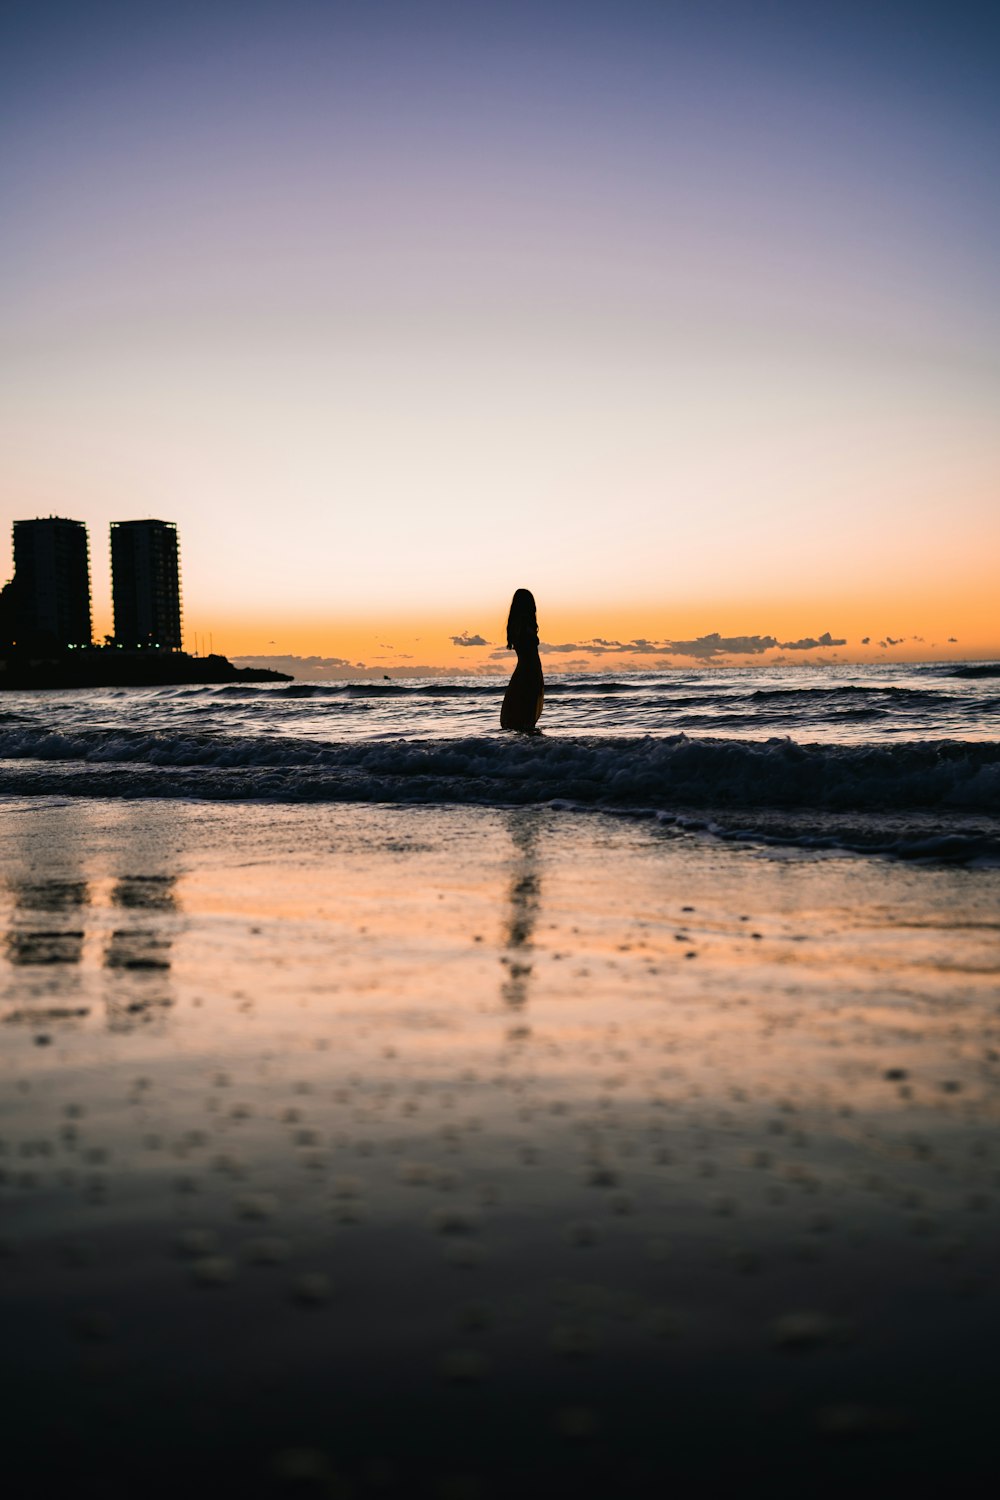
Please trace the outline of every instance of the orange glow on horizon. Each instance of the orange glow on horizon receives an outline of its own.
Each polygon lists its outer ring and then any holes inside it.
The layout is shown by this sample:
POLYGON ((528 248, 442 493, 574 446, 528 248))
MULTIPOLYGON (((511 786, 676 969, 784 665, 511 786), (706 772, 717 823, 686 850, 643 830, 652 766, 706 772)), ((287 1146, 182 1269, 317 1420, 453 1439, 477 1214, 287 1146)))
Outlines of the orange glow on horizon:
MULTIPOLYGON (((970 592, 953 602, 895 599, 875 604, 821 600, 767 604, 758 599, 683 607, 643 606, 548 609, 538 600, 541 641, 554 645, 579 643, 580 651, 545 654, 546 672, 762 664, 782 659, 792 666, 858 662, 987 659, 1000 657, 1000 627, 994 610, 970 592), (676 653, 668 659, 640 652, 587 653, 587 641, 691 642, 714 633, 724 638, 771 636, 784 643, 819 638, 825 632, 846 645, 797 650, 771 648, 764 652, 721 654, 710 658, 676 653)), ((231 657, 310 656, 341 659, 345 670, 397 673, 422 669, 506 673, 513 658, 492 656, 504 643, 505 607, 440 614, 386 614, 377 623, 367 618, 284 614, 264 624, 245 615, 218 614, 189 602, 184 613, 185 649, 206 653, 210 648, 231 657), (452 641, 463 633, 484 638, 486 646, 460 646, 452 641)), ((95 610, 95 637, 101 639, 111 620, 95 610)))

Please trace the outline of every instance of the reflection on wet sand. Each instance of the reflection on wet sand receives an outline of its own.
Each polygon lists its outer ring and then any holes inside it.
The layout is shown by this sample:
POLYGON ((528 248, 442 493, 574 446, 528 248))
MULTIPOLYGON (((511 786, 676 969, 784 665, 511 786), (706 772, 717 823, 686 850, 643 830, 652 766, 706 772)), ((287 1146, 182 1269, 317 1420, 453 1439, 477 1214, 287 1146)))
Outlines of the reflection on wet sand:
POLYGON ((147 970, 166 970, 170 968, 169 952, 172 946, 172 937, 150 929, 119 929, 112 932, 104 953, 104 965, 110 969, 147 970))
POLYGON ((9 909, 1 951, 21 980, 5 987, 16 1003, 3 1019, 46 1028, 36 1039, 48 1042, 50 1023, 79 1019, 103 1008, 114 1030, 132 1026, 172 1003, 170 969, 178 916, 177 873, 164 867, 169 856, 151 840, 145 818, 124 816, 118 829, 119 841, 113 857, 118 867, 110 882, 97 859, 87 864, 85 877, 72 829, 59 851, 54 872, 46 879, 37 868, 37 850, 26 829, 17 840, 13 870, 0 887, 9 909))
POLYGON ((528 1001, 529 982, 532 971, 531 953, 541 902, 541 883, 538 852, 538 823, 535 814, 518 811, 510 815, 508 826, 514 849, 507 895, 507 911, 505 925, 505 951, 501 960, 507 971, 501 986, 501 993, 504 1003, 514 1009, 522 1009, 528 1001))
POLYGON ((123 908, 162 911, 173 911, 177 909, 176 885, 177 875, 161 874, 139 874, 119 877, 112 894, 112 903, 123 908))
MULTIPOLYGON (((104 966, 110 969, 148 970, 169 970, 173 935, 168 931, 152 927, 126 927, 114 929, 104 951, 104 966)), ((174 912, 177 908, 175 875, 133 875, 120 878, 111 892, 114 905, 125 909, 152 912, 174 912)))
POLYGON ((13 929, 6 936, 7 955, 11 963, 20 966, 60 964, 74 964, 80 962, 85 934, 82 929, 51 931, 47 930, 13 929))
POLYGON ((90 899, 88 883, 83 879, 64 880, 55 879, 36 881, 21 879, 11 879, 8 883, 13 895, 16 910, 29 911, 60 912, 87 905, 90 899))
POLYGON ((141 912, 146 918, 144 925, 116 927, 109 935, 103 954, 104 968, 115 972, 109 979, 106 998, 109 1021, 117 1028, 130 1024, 138 1017, 148 1020, 154 1008, 170 1006, 173 1002, 168 983, 174 934, 168 925, 145 925, 160 914, 173 915, 178 909, 176 891, 177 875, 159 874, 129 874, 120 876, 112 889, 111 898, 115 907, 126 912, 141 912))
POLYGON ((20 966, 65 964, 79 964, 83 948, 84 930, 75 924, 71 927, 62 924, 77 917, 90 901, 88 885, 84 880, 29 880, 13 878, 7 884, 13 898, 13 924, 5 936, 6 954, 11 963, 20 966), (46 922, 44 926, 39 925, 41 915, 54 918, 63 917, 63 922, 46 922))

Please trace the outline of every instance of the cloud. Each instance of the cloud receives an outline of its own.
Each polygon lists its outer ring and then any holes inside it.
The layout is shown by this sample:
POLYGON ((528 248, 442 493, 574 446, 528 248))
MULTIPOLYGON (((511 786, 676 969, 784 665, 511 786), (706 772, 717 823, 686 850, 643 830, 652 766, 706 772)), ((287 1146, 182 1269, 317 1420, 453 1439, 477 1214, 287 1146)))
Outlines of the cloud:
POLYGON ((359 670, 368 670, 363 662, 352 662, 341 657, 282 655, 254 655, 250 656, 235 656, 231 658, 235 665, 256 667, 280 671, 299 679, 322 680, 341 680, 354 675, 359 670))
POLYGON ((870 640, 871 640, 870 636, 865 636, 861 642, 862 645, 866 645, 870 644, 870 640))
POLYGON ((905 638, 894 638, 888 636, 878 642, 879 646, 883 648, 893 647, 898 645, 904 643, 905 638))
POLYGON ((781 645, 774 636, 764 636, 722 637, 717 631, 693 640, 668 642, 663 649, 673 654, 704 660, 727 654, 756 655, 781 645))
POLYGON ((834 639, 829 632, 824 632, 818 639, 810 638, 804 638, 794 642, 787 642, 781 643, 782 649, 793 650, 809 650, 821 647, 837 647, 846 645, 846 639, 834 639))
MULTIPOLYGON (((652 656, 661 659, 677 656, 706 661, 729 656, 758 656, 773 650, 806 651, 841 647, 847 644, 846 638, 836 638, 826 630, 820 636, 782 642, 772 635, 750 635, 725 637, 716 631, 691 640, 655 640, 639 637, 626 641, 597 637, 582 641, 558 643, 540 641, 539 650, 542 655, 585 655, 592 658, 608 655, 625 656, 652 656)), ((507 651, 495 650, 490 659, 498 660, 507 657, 507 651)))
POLYGON ((957 638, 953 637, 948 637, 948 643, 957 643, 957 638))
POLYGON ((630 642, 620 647, 621 651, 642 655, 659 654, 670 651, 671 647, 669 642, 652 642, 645 638, 635 638, 630 642))
POLYGON ((846 644, 846 638, 835 638, 827 631, 817 637, 808 637, 793 641, 780 641, 772 635, 750 635, 735 637, 724 637, 714 632, 692 640, 660 643, 656 648, 658 652, 683 656, 699 660, 711 660, 718 657, 734 655, 755 656, 774 650, 803 651, 842 646, 846 644))
POLYGON ((626 642, 601 638, 594 638, 584 641, 565 643, 539 642, 539 650, 541 654, 564 654, 583 653, 589 656, 641 654, 660 654, 669 649, 669 643, 658 643, 639 638, 626 642))
POLYGON ((463 631, 461 635, 454 635, 449 638, 453 645, 461 647, 482 647, 491 644, 479 634, 469 635, 468 631, 463 631))

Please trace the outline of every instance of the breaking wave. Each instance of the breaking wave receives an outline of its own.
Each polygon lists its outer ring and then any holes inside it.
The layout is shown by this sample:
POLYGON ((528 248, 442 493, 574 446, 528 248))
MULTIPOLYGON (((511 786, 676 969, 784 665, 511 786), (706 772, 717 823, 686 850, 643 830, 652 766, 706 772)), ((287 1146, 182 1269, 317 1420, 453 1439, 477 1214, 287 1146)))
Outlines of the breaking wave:
POLYGON ((666 809, 683 806, 898 810, 933 808, 1000 814, 1000 743, 949 741, 838 745, 801 744, 786 738, 753 741, 670 736, 634 738, 481 736, 453 739, 332 741, 269 735, 178 734, 121 729, 82 729, 75 732, 0 726, 0 791, 13 794, 41 781, 46 789, 106 795, 176 795, 224 798, 509 804, 568 799, 581 806, 666 809))
POLYGON ((957 678, 969 679, 996 678, 1000 677, 1000 663, 983 663, 979 664, 969 664, 956 667, 951 671, 950 675, 957 678))
POLYGON ((786 738, 753 741, 676 735, 619 738, 487 735, 428 740, 393 738, 332 741, 263 734, 182 733, 98 728, 64 732, 0 724, 0 797, 140 798, 270 802, 278 804, 375 803, 403 805, 508 807, 530 805, 654 817, 670 832, 813 851, 845 851, 968 865, 1000 866, 1000 743, 936 741, 855 745, 802 744, 786 738))

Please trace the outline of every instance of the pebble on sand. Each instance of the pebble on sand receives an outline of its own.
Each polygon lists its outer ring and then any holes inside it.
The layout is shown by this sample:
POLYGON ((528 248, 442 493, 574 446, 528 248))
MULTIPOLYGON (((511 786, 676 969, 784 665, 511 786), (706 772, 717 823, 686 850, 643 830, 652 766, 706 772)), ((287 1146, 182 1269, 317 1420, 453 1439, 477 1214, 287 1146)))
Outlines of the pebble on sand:
POLYGON ((430 1164, 409 1160, 400 1163, 397 1173, 398 1180, 402 1183, 414 1186, 424 1186, 431 1185, 437 1181, 438 1169, 430 1164))
POLYGON ((588 1167, 586 1174, 586 1182, 588 1186, 608 1188, 617 1186, 620 1180, 618 1172, 609 1164, 602 1162, 595 1162, 588 1167))
POLYGON ((335 1200, 333 1207, 333 1214, 337 1222, 349 1226, 364 1223, 368 1216, 368 1205, 363 1199, 357 1198, 335 1200))
POLYGON ((174 1253, 181 1258, 196 1259, 211 1257, 219 1248, 219 1236, 214 1230, 192 1227, 183 1230, 176 1235, 173 1242, 174 1253))
POLYGON ((236 1200, 234 1206, 236 1215, 243 1220, 252 1221, 260 1221, 270 1219, 277 1210, 277 1202, 273 1195, 262 1193, 255 1194, 242 1194, 236 1200))
POLYGON ((290 1243, 286 1239, 276 1236, 251 1238, 243 1247, 243 1254, 248 1263, 259 1266, 273 1266, 281 1264, 289 1258, 291 1251, 290 1243))
POLYGON ((479 1216, 473 1212, 447 1207, 436 1207, 431 1213, 428 1220, 429 1226, 434 1232, 447 1235, 470 1235, 476 1233, 480 1226, 479 1216))
POLYGON ((323 1304, 329 1300, 330 1292, 330 1281, 328 1276, 321 1272, 304 1272, 297 1276, 292 1283, 290 1290, 292 1300, 297 1304, 304 1307, 315 1307, 323 1304))
POLYGON ((218 1255, 210 1255, 198 1259, 193 1262, 191 1269, 192 1276, 196 1284, 206 1287, 220 1287, 230 1285, 235 1278, 236 1270, 235 1262, 229 1257, 218 1255))

